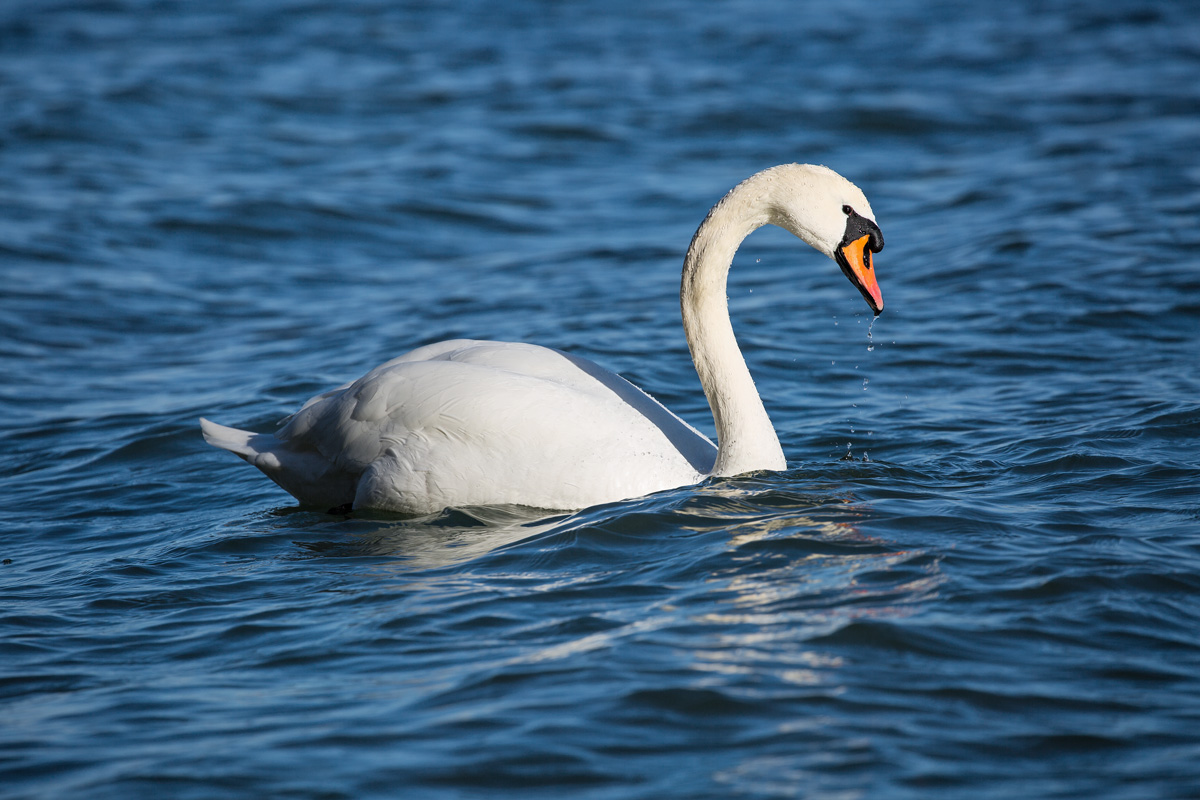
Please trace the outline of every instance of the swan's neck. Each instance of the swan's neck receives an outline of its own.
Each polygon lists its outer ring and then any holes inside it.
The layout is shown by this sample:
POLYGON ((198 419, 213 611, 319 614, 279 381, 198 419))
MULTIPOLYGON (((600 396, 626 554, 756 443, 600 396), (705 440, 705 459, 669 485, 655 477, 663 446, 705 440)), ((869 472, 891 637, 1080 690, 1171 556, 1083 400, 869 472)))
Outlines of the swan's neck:
POLYGON ((695 365, 713 415, 718 439, 718 454, 711 475, 726 476, 758 470, 782 470, 787 466, 782 449, 735 338, 728 312, 726 287, 728 273, 738 246, 751 232, 769 222, 779 222, 779 206, 771 200, 777 185, 764 173, 737 186, 714 207, 695 234, 685 260, 681 288, 682 321, 695 365))

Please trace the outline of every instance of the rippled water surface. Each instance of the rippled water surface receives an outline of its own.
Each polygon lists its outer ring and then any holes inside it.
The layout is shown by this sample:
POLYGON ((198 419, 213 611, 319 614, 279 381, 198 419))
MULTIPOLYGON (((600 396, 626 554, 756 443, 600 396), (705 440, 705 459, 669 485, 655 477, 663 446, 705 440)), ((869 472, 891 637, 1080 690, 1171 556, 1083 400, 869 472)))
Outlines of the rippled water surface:
POLYGON ((1179 798, 1200 796, 1200 267, 1200 18, 1188 2, 600 2, 424 3, 291 1, 49 0, 0 6, 0 480, 7 509, 0 522, 0 797, 1179 798), (264 431, 306 399, 416 345, 458 336, 534 341, 593 358, 641 384, 705 432, 713 428, 678 322, 678 269, 694 227, 725 190, 758 169, 789 160, 829 164, 865 189, 888 241, 876 262, 888 307, 868 336, 869 310, 834 266, 776 228, 756 232, 738 255, 729 289, 734 321, 790 467, 549 518, 521 508, 462 509, 416 520, 304 510, 253 469, 201 442, 197 416, 264 431))

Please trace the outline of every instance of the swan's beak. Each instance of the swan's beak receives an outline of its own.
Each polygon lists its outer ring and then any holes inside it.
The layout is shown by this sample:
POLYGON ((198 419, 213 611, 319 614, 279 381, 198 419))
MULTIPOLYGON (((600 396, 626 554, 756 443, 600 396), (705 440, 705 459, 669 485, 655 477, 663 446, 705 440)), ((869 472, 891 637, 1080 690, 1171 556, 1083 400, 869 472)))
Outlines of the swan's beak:
POLYGON ((881 239, 878 247, 873 247, 874 243, 870 234, 865 234, 838 248, 835 253, 836 260, 846 276, 858 289, 876 316, 880 314, 884 306, 881 291, 878 285, 873 268, 872 252, 882 248, 881 239))

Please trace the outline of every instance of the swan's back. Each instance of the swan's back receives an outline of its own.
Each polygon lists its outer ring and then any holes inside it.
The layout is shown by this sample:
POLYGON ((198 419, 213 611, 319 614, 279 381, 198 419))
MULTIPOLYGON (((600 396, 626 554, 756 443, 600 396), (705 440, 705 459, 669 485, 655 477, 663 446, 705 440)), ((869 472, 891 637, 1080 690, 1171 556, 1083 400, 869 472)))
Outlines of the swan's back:
POLYGON ((418 348, 373 370, 359 380, 311 399, 273 436, 245 433, 207 423, 204 432, 211 444, 236 452, 306 504, 330 507, 344 505, 426 514, 450 506, 512 503, 554 509, 579 508, 696 482, 711 469, 717 450, 711 442, 629 382, 587 360, 539 346, 513 343, 454 340, 418 348))

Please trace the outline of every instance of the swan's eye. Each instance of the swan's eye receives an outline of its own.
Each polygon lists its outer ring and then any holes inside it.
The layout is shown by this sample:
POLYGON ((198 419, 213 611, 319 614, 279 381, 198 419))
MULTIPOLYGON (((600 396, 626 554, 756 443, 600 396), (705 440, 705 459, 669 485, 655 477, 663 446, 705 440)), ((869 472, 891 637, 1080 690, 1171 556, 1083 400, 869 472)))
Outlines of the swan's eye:
POLYGON ((849 216, 855 212, 852 207, 848 205, 843 205, 842 208, 843 213, 847 216, 849 216))

